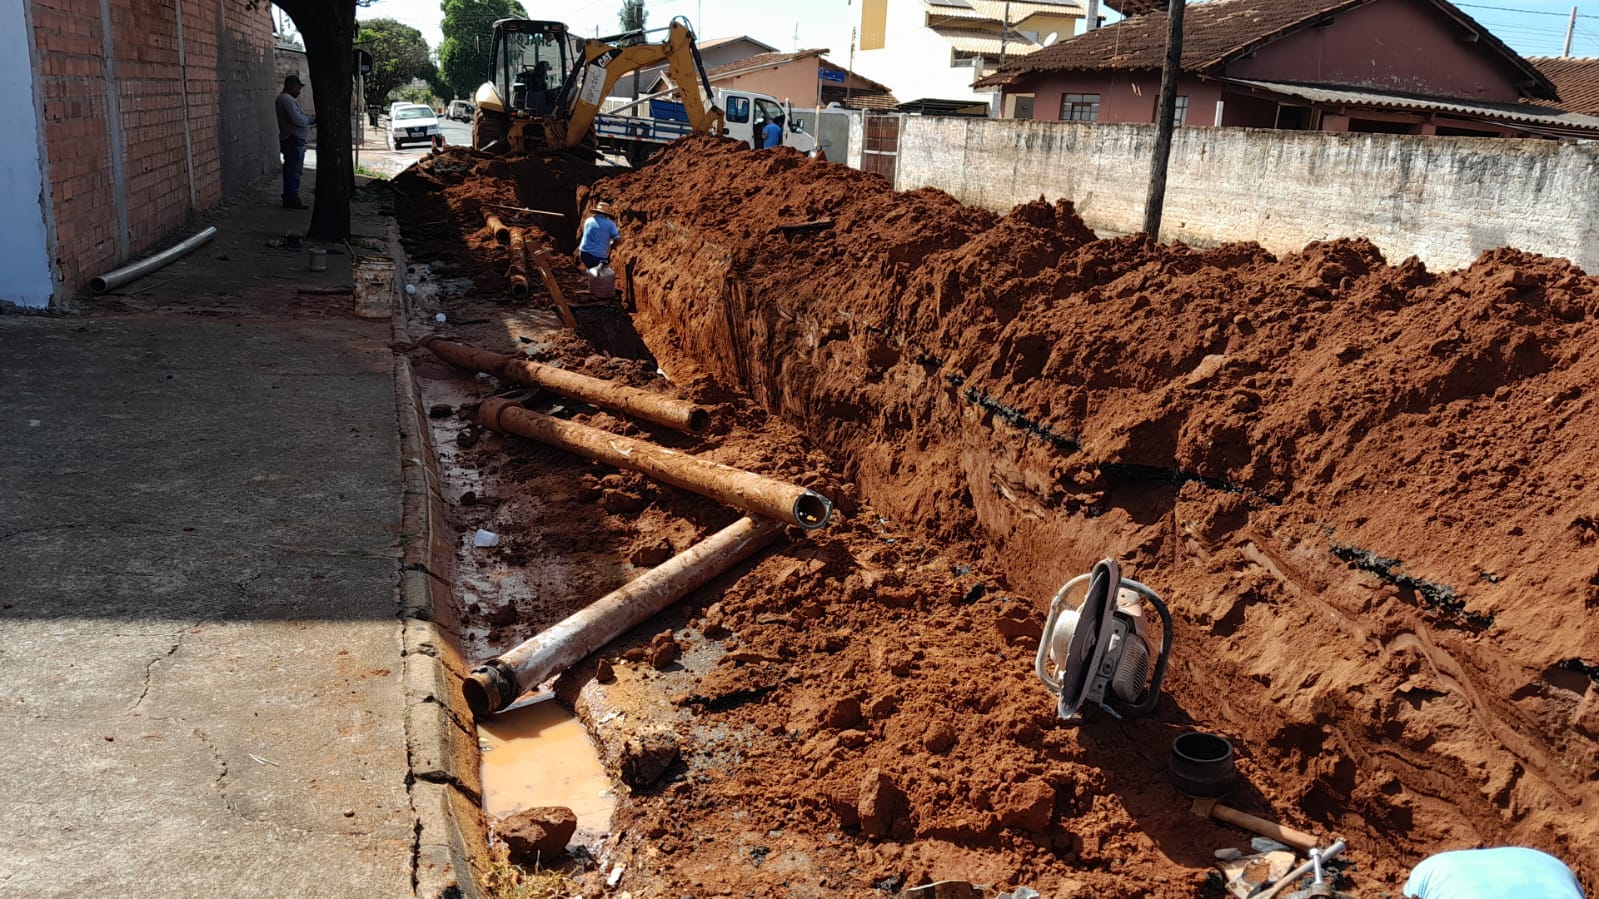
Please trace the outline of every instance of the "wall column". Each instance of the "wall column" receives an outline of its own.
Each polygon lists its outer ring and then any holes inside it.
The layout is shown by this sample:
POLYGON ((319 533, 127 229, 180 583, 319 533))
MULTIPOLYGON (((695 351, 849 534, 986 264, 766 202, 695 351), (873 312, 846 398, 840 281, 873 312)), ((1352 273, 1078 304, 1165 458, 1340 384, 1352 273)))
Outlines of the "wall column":
POLYGON ((131 255, 126 174, 126 143, 121 112, 120 95, 116 74, 114 30, 110 0, 100 0, 102 28, 103 70, 110 152, 111 173, 116 222, 116 236, 119 260, 125 260, 131 255))
POLYGON ((0 83, 27 88, 25 92, 12 92, 9 103, 0 105, 0 133, 8 136, 0 145, 0 207, 13 212, 0 218, 0 268, 7 276, 0 280, 0 299, 33 309, 49 305, 55 287, 51 267, 52 197, 46 177, 47 163, 43 140, 43 97, 33 62, 36 57, 30 11, 31 0, 0 4, 0 83))

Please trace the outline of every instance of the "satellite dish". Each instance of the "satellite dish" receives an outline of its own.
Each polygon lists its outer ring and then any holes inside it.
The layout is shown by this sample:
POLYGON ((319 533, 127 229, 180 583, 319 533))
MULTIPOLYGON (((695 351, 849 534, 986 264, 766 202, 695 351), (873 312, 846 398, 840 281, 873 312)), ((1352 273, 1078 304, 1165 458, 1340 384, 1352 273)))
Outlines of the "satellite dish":
POLYGON ((1047 47, 1053 45, 1059 38, 1058 32, 1052 32, 1044 38, 1042 42, 1042 47, 1047 47))

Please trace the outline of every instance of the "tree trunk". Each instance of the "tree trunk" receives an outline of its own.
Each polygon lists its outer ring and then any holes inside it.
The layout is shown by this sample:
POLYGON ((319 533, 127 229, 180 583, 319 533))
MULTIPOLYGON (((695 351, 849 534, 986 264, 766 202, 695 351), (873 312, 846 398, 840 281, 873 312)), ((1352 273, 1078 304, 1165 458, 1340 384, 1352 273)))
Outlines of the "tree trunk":
POLYGON ((317 152, 315 196, 308 237, 324 240, 343 240, 349 236, 354 178, 352 155, 352 131, 353 42, 356 31, 356 0, 276 0, 277 5, 290 15, 304 42, 317 119, 317 152))

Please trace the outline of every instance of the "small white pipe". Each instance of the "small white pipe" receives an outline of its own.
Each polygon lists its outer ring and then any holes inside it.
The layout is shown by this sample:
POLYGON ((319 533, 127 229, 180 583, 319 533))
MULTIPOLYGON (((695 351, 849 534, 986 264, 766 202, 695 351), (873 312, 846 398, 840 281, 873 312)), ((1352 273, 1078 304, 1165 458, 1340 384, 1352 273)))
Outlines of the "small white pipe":
POLYGON ((213 226, 205 229, 176 245, 138 262, 119 268, 95 278, 89 283, 94 293, 104 293, 165 266, 187 254, 212 239, 217 233, 217 228, 213 226))

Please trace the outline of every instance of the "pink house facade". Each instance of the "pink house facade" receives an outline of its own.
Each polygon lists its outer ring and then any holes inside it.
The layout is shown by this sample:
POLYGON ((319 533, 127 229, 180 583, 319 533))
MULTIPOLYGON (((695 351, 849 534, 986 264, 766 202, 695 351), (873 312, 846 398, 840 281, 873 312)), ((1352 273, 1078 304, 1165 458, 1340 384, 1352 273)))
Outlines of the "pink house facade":
MULTIPOLYGON (((1179 97, 1180 125, 1509 137, 1599 135, 1599 118, 1558 109, 1558 93, 1546 76, 1446 0, 1214 0, 1187 8, 1179 97)), ((1149 13, 1066 40, 1004 68, 985 82, 1002 87, 1006 115, 1038 119, 1146 123, 1154 121, 1167 18, 1163 11, 1149 13)))

